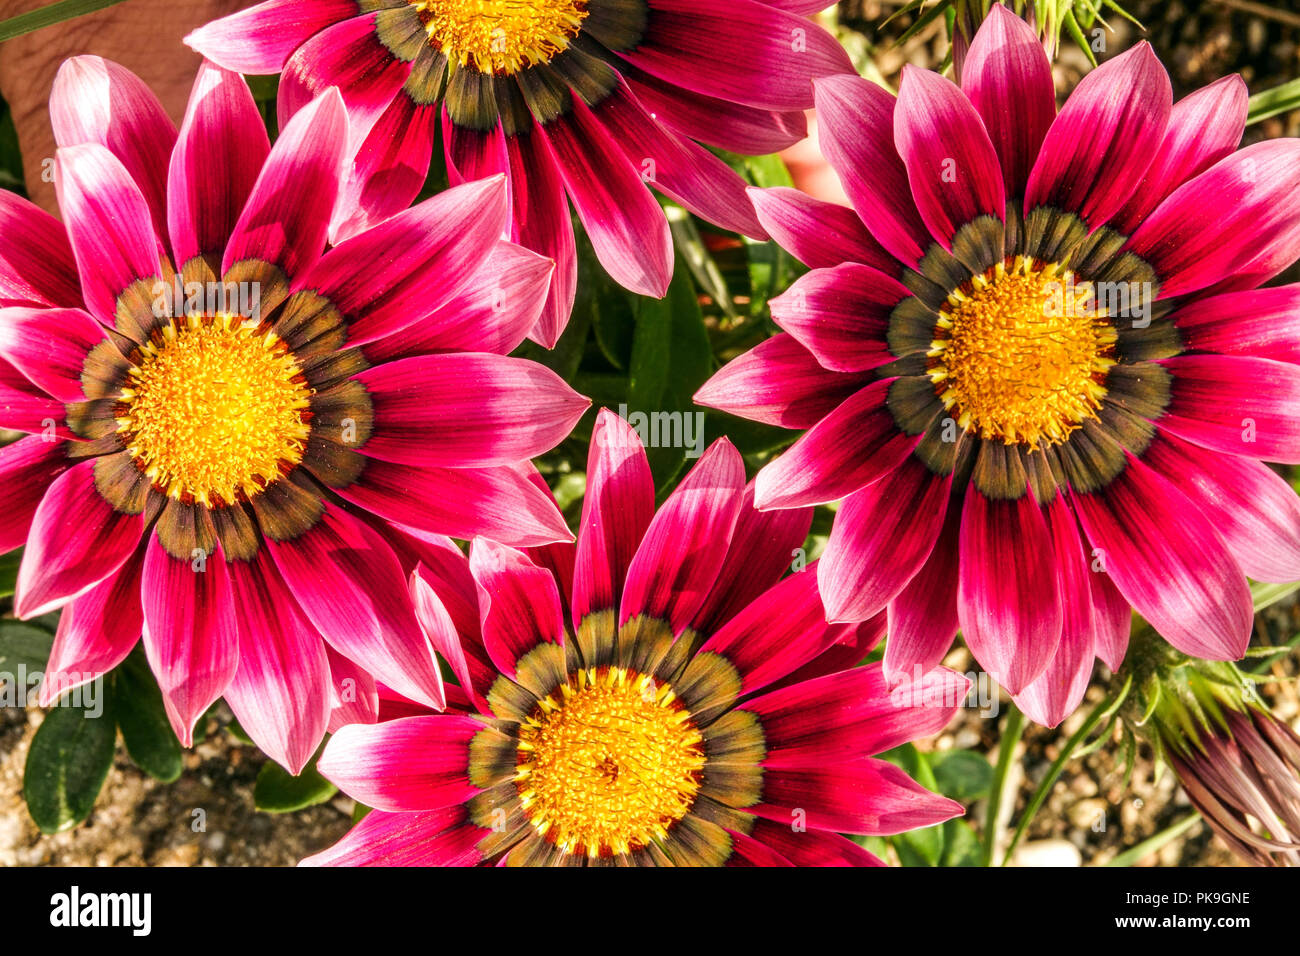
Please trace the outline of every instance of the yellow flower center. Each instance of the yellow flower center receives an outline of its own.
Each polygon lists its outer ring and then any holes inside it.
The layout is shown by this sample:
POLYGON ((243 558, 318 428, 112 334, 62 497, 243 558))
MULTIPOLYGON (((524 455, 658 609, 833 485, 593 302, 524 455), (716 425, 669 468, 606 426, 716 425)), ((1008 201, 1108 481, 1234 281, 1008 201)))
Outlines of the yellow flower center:
POLYGON ((946 408, 953 410, 959 427, 977 432, 982 438, 1029 445, 1060 443, 1087 418, 1095 417, 1106 391, 1104 383, 1107 370, 1114 364, 1115 330, 1097 304, 1093 285, 1055 263, 1043 264, 1018 255, 1010 264, 1001 263, 952 293, 941 309, 935 340, 931 344, 929 374, 946 408))
POLYGON ((566 48, 588 14, 586 0, 419 0, 413 4, 423 20, 432 45, 444 53, 453 67, 471 64, 482 73, 515 73, 528 67, 546 63, 566 48))
POLYGON ((669 826, 687 814, 699 788, 699 774, 706 761, 701 748, 702 737, 668 685, 657 686, 651 677, 621 668, 581 670, 545 700, 520 729, 517 780, 523 807, 537 832, 568 852, 595 856, 624 853, 664 836, 669 826))
POLYGON ((304 418, 311 394, 290 351, 274 333, 254 321, 222 314, 210 317, 190 316, 165 327, 160 341, 142 345, 137 363, 129 371, 117 423, 124 444, 153 483, 173 497, 212 506, 234 503, 238 493, 253 496, 301 460, 310 429, 304 418))

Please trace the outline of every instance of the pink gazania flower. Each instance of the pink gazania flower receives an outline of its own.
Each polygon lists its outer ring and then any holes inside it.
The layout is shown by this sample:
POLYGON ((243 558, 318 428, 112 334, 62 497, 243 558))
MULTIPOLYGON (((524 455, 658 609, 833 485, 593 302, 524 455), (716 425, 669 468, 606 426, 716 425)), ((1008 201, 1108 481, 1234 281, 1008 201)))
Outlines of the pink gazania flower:
POLYGON ((0 426, 32 434, 0 450, 0 553, 25 544, 14 603, 22 618, 64 608, 41 694, 42 703, 118 665, 141 636, 176 732, 188 746, 195 720, 222 694, 255 742, 294 773, 311 757, 332 718, 376 719, 375 678, 431 708, 444 705, 441 676, 414 617, 405 577, 428 549, 428 535, 492 533, 526 545, 571 538, 552 499, 535 487, 528 459, 560 442, 588 404, 545 367, 505 356, 524 336, 542 307, 551 263, 499 239, 508 203, 502 178, 456 188, 326 251, 326 229, 342 175, 346 120, 342 100, 331 91, 297 114, 272 148, 243 79, 207 64, 200 71, 179 136, 151 92, 127 70, 93 56, 65 62, 52 96, 58 197, 66 226, 9 192, 0 195, 0 426))
POLYGON ((602 264, 613 278, 637 294, 664 295, 674 261, 667 221, 646 184, 719 226, 765 239, 740 177, 695 141, 746 154, 768 154, 799 140, 805 132, 802 110, 812 105, 812 77, 853 71, 846 54, 832 36, 799 15, 824 7, 826 0, 727 0, 419 0, 268 0, 191 33, 185 42, 219 64, 248 74, 282 74, 278 105, 282 123, 327 87, 339 87, 353 123, 352 167, 330 233, 335 242, 408 206, 424 185, 439 127, 452 183, 502 172, 510 179, 510 237, 557 262, 546 307, 531 337, 550 348, 564 329, 574 300, 577 274, 574 236, 565 195, 571 200, 602 264))
POLYGON ((885 670, 893 678, 939 662, 960 627, 974 656, 1035 720, 1054 726, 1079 703, 1096 655, 1113 669, 1124 658, 1132 607, 1190 656, 1241 658, 1251 633, 1252 607, 1246 577, 1280 582, 1300 578, 1300 506, 1286 482, 1259 461, 1300 462, 1300 286, 1256 289, 1300 256, 1300 140, 1274 140, 1234 152, 1244 129, 1247 91, 1239 77, 1225 78, 1173 105, 1167 74, 1145 42, 1088 74, 1057 114, 1049 63, 1031 27, 996 5, 972 42, 960 88, 935 73, 906 68, 897 99, 867 80, 839 77, 816 84, 822 146, 854 205, 849 211, 786 190, 754 191, 759 218, 778 241, 813 269, 771 305, 782 333, 724 367, 697 395, 697 401, 744 417, 810 431, 757 475, 756 503, 767 510, 842 500, 818 574, 831 620, 861 620, 887 607, 890 621, 885 670))
POLYGON ((813 567, 782 577, 810 528, 810 508, 765 514, 755 511, 740 456, 725 439, 715 442, 658 511, 646 455, 631 427, 606 409, 593 433, 578 543, 524 552, 480 537, 467 558, 452 547, 412 576, 411 586, 424 632, 458 678, 457 710, 343 728, 327 744, 318 768, 347 794, 375 809, 337 845, 306 862, 351 865, 880 865, 880 861, 838 833, 886 834, 934 824, 961 813, 961 805, 923 789, 892 764, 868 756, 945 727, 966 695, 967 678, 941 668, 890 693, 879 665, 854 667, 883 634, 883 614, 858 625, 826 624, 813 567))

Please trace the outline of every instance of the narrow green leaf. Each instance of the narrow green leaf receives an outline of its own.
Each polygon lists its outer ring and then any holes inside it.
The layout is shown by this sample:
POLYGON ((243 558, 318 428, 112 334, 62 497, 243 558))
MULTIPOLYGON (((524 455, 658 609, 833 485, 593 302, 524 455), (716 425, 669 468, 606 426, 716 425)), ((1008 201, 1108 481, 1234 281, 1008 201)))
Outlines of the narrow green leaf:
POLYGON ((137 766, 152 777, 164 782, 172 782, 179 777, 183 769, 181 745, 172 728, 164 707, 162 695, 141 649, 137 647, 117 671, 114 687, 114 711, 128 753, 137 766))
POLYGON ((1118 855, 1103 866, 1110 867, 1128 867, 1132 866, 1148 855, 1157 851, 1189 829, 1200 819, 1200 814, 1194 811, 1171 826, 1118 855))
POLYGON ((53 834, 73 827, 88 818, 113 761, 116 738, 116 726, 111 710, 111 693, 101 684, 102 707, 82 708, 65 704, 51 708, 33 738, 25 765, 23 790, 29 812, 42 833, 53 834))
POLYGON ((1300 582, 1274 583, 1251 582, 1251 590, 1255 612, 1258 612, 1286 598, 1300 589, 1300 582))
POLYGON ((320 775, 316 768, 316 762, 320 755, 320 750, 298 776, 293 776, 275 762, 268 760, 259 771, 254 790, 254 803, 257 810, 273 813, 293 812, 328 801, 338 792, 337 787, 320 775))
POLYGON ((982 843, 981 866, 991 866, 998 838, 998 822, 1006 784, 1015 750, 1022 736, 1024 727, 1024 716, 1015 706, 1011 704, 1003 725, 997 763, 989 792, 982 843))
POLYGON ((1248 110, 1247 125, 1254 124, 1284 112, 1300 108, 1300 77, 1251 96, 1248 101, 1248 110))
POLYGON ((0 22, 0 42, 113 6, 123 0, 60 0, 58 2, 18 15, 0 22))

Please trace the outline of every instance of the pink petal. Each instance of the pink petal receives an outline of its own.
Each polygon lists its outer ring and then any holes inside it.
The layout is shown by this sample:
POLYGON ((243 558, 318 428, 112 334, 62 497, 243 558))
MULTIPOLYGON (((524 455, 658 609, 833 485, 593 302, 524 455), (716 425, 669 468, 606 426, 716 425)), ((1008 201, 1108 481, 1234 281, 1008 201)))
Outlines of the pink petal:
POLYGON ((479 733, 495 734, 483 721, 470 716, 430 715, 399 719, 371 725, 355 724, 342 728, 332 737, 318 763, 319 772, 353 798, 367 806, 390 811, 434 810, 463 802, 479 792, 468 780, 469 742, 479 733))
POLYGON ((457 292, 483 267, 506 226, 508 197, 504 176, 452 188, 349 239, 327 252, 294 283, 295 290, 310 289, 331 301, 347 322, 348 346, 359 346, 405 329, 450 303, 457 292))
POLYGON ((1170 316, 1187 349, 1231 355, 1244 355, 1284 362, 1300 363, 1300 283, 1198 298, 1181 307, 1170 316))
POLYGON ((375 11, 337 22, 308 38, 285 61, 277 95, 277 113, 282 126, 294 115, 330 88, 339 90, 347 109, 347 118, 353 130, 362 133, 369 131, 405 83, 411 71, 411 64, 395 56, 379 38, 375 11))
POLYGON ((44 390, 39 388, 5 360, 0 359, 0 428, 29 433, 42 433, 42 439, 49 441, 57 438, 74 440, 78 437, 69 430, 65 421, 66 411, 64 405, 51 397, 44 390))
POLYGON ((869 759, 818 769, 781 769, 764 774, 763 803, 746 809, 749 813, 788 825, 795 819, 792 810, 804 811, 800 818, 810 828, 846 833, 888 835, 933 825, 962 814, 964 809, 961 804, 927 791, 896 766, 877 759, 869 759))
POLYGON ((1174 646, 1193 656, 1219 660, 1240 660, 1249 642, 1253 618, 1252 602, 1245 578, 1209 517, 1196 509, 1171 483, 1131 456, 1124 472, 1099 494, 1074 494, 1075 510, 1091 544, 1103 552, 1105 570, 1121 594, 1174 646))
POLYGON ((575 300, 577 275, 576 246, 562 179, 552 149, 539 128, 529 133, 507 138, 510 173, 512 212, 512 239, 526 247, 555 261, 556 267, 551 276, 551 288, 543 311, 529 337, 546 348, 553 347, 566 326, 575 300))
POLYGON ((492 661, 503 674, 514 679, 518 661, 542 642, 563 644, 565 632, 560 599, 554 578, 519 551, 480 537, 471 545, 469 561, 478 589, 483 642, 492 661))
POLYGON ((775 511, 758 511, 754 506, 754 482, 750 481, 745 487, 735 527, 719 572, 704 605, 697 614, 693 627, 699 633, 707 635, 718 629, 752 602, 757 600, 792 569, 811 528, 813 509, 790 509, 775 511))
POLYGON ((879 663, 840 672, 767 693, 744 703, 739 709, 759 715, 766 752, 763 768, 812 768, 855 761, 916 739, 931 736, 943 730, 956 714, 967 696, 969 681, 964 676, 945 668, 936 669, 917 681, 889 687, 879 663))
POLYGON ((693 398, 696 404, 721 410, 753 420, 789 428, 809 429, 873 379, 871 372, 848 374, 828 371, 792 335, 781 333, 763 341, 754 348, 729 362, 702 386, 693 398))
POLYGON ((265 163, 227 245, 222 264, 223 274, 235 263, 249 258, 277 264, 293 280, 316 261, 325 245, 330 218, 339 190, 347 133, 347 119, 342 100, 336 91, 329 91, 301 111, 282 130, 265 163))
POLYGON ((343 726, 354 723, 375 723, 379 718, 379 703, 374 677, 354 662, 335 651, 327 643, 324 647, 328 663, 330 692, 329 699, 330 713, 327 732, 333 733, 343 726))
POLYGON ((1172 93, 1168 75, 1145 41, 1085 75, 1068 99, 1048 131, 1026 187, 1025 212, 1042 205, 1078 214, 1094 227, 1104 223, 1121 208, 1138 185, 1164 137, 1171 108, 1172 93))
POLYGON ((747 694, 784 678, 810 662, 852 632, 852 625, 827 624, 818 589, 815 564, 785 578, 739 612, 703 644, 695 656, 711 653, 723 656, 736 668, 742 678, 741 693, 747 694))
POLYGON ((231 593, 239 635, 239 666, 224 695, 241 726, 264 752, 295 776, 309 763, 325 734, 330 712, 330 695, 321 691, 332 686, 330 668, 320 636, 299 608, 263 549, 252 562, 236 561, 229 564, 231 593))
POLYGON ((370 457, 402 464, 462 467, 478 467, 515 463, 552 449, 567 436, 589 404, 551 370, 533 361, 490 354, 462 354, 417 356, 374 367, 354 376, 366 388, 374 405, 375 430, 362 449, 370 457))
POLYGON ((618 608, 627 571, 655 513, 655 488, 647 459, 639 437, 623 419, 606 409, 601 409, 593 429, 587 466, 587 486, 579 526, 572 593, 572 620, 575 631, 584 617, 595 611, 618 608))
POLYGON ((77 268, 64 226, 47 213, 11 191, 0 189, 0 305, 23 304, 81 307, 83 303, 77 276, 77 268))
POLYGON ((1248 91, 1240 75, 1230 75, 1196 91, 1174 104, 1165 136, 1149 168, 1133 195, 1112 220, 1111 225, 1122 233, 1131 235, 1145 217, 1177 188, 1232 153, 1240 142, 1246 124, 1248 91))
POLYGON ((1083 550, 1075 516, 1063 497, 1058 496, 1046 510, 1053 542, 1059 592, 1061 597, 1062 629, 1060 644, 1044 672, 1015 696, 1015 703, 1030 719, 1047 727, 1055 727, 1080 705, 1091 678, 1094 657, 1096 625, 1094 619, 1091 572, 1083 550))
POLYGON ((1049 527, 1030 492, 1015 501, 997 501, 986 498, 972 483, 965 494, 960 535, 959 615, 966 643, 979 664, 1011 693, 1016 694, 1047 669, 1061 640, 1062 618, 1049 527))
POLYGON ((243 78, 204 61, 196 78, 176 147, 171 157, 168 184, 168 225, 175 264, 182 266, 201 254, 220 259, 271 148, 261 115, 243 78))
POLYGON ((388 520, 430 532, 468 540, 481 534, 515 547, 528 547, 571 539, 571 534, 552 497, 536 488, 527 477, 512 467, 462 468, 421 467, 369 460, 359 479, 350 485, 333 489, 342 498, 388 520))
POLYGON ((833 77, 816 83, 816 103, 819 119, 819 145, 837 174, 857 213, 873 237, 902 263, 916 267, 933 240, 917 211, 905 167, 894 146, 894 120, 895 98, 878 85, 859 77, 833 77))
POLYGON ((756 478, 756 504, 761 509, 809 506, 835 501, 875 481, 898 465, 918 443, 920 436, 908 436, 900 430, 885 403, 893 378, 872 383, 849 398, 776 459, 763 467, 756 478))
POLYGON ((177 137, 177 130, 153 92, 133 73, 113 61, 87 55, 68 58, 60 67, 50 94, 50 119, 57 145, 69 147, 92 142, 104 146, 118 158, 136 183, 150 208, 153 225, 160 239, 167 237, 167 180, 169 159, 177 137))
POLYGON ((482 267, 474 272, 451 300, 424 318, 396 333, 369 343, 363 351, 372 365, 399 358, 445 351, 475 351, 507 355, 520 345, 542 316, 555 266, 552 261, 513 243, 498 240, 482 267))
POLYGON ((960 508, 949 504, 939 537, 926 562, 890 604, 888 610, 888 639, 883 663, 886 676, 894 683, 909 675, 919 676, 937 665, 948 652, 959 627, 958 605, 960 508))
POLYGON ((817 830, 794 830, 788 820, 780 823, 759 819, 750 832, 753 837, 771 846, 797 866, 858 867, 882 867, 886 864, 850 840, 840 835, 817 830))
POLYGON ((5 553, 25 543, 30 531, 32 520, 50 484, 71 466, 64 444, 58 441, 48 441, 43 437, 30 436, 22 438, 0 448, 0 540, 0 553, 5 553))
POLYGON ((998 156, 976 109, 955 85, 938 74, 907 65, 904 69, 894 121, 894 137, 898 153, 903 159, 917 207, 933 238, 949 250, 959 228, 983 215, 1002 220, 1005 214, 1005 198, 998 156))
POLYGON ((188 35, 184 40, 187 45, 229 70, 249 74, 273 74, 281 72, 285 63, 294 50, 316 33, 343 19, 356 15, 358 8, 356 0, 268 0, 209 23, 188 35))
POLYGON ((452 185, 509 173, 509 160, 500 119, 495 117, 492 125, 487 131, 463 127, 453 123, 444 103, 440 116, 448 178, 452 185))
POLYGON ((39 388, 61 402, 72 403, 84 401, 86 397, 82 390, 81 377, 87 354, 105 338, 105 331, 90 315, 78 309, 55 309, 13 307, 0 310, 0 357, 12 364, 39 388))
POLYGON ((136 552, 121 569, 67 604, 63 609, 40 690, 40 706, 49 707, 65 692, 111 671, 126 658, 141 636, 143 625, 141 598, 141 572, 143 550, 136 552))
POLYGON ((300 862, 299 866, 471 866, 483 860, 475 845, 491 832, 464 822, 467 812, 463 806, 456 805, 441 810, 391 813, 379 810, 371 811, 335 845, 300 862))
POLYGON ((690 140, 679 136, 649 114, 625 84, 621 84, 597 105, 595 113, 643 179, 660 192, 715 225, 759 239, 767 238, 756 216, 752 203, 746 195, 746 183, 723 161, 690 140))
POLYGON ((1262 581, 1287 582, 1300 579, 1300 498, 1286 481, 1272 469, 1252 459, 1208 452, 1163 433, 1146 451, 1142 460, 1171 482, 1212 521, 1246 576, 1262 581))
POLYGON ((367 229, 411 205, 423 188, 428 175, 436 127, 437 108, 432 105, 416 105, 406 93, 398 92, 359 144, 347 168, 339 202, 335 209, 330 231, 331 241, 337 243, 367 229))
POLYGON ((229 566, 219 546, 213 554, 182 561, 167 554, 156 535, 150 536, 146 547, 141 582, 143 613, 143 641, 149 664, 159 684, 170 723, 184 747, 193 746, 193 727, 201 715, 220 697, 232 681, 241 661, 235 604, 232 597, 229 566))
POLYGON ((1159 297, 1164 298, 1202 289, 1230 276, 1249 262, 1259 249, 1273 246, 1290 263, 1300 252, 1300 141, 1283 139, 1258 143, 1238 151, 1173 191, 1145 220, 1126 246, 1153 266, 1160 277, 1159 297))
POLYGON ((856 214, 850 209, 814 198, 792 188, 777 187, 765 189, 750 188, 749 194, 761 224, 779 245, 811 268, 830 268, 845 262, 859 262, 892 276, 898 271, 898 263, 871 235, 856 214))
POLYGON ((444 708, 442 681, 433 654, 417 624, 406 585, 406 577, 392 550, 376 531, 334 505, 328 505, 317 524, 294 540, 266 542, 276 565, 305 616, 336 650, 406 697, 437 710, 444 708))
POLYGON ((1247 356, 1183 355, 1159 361, 1173 374, 1172 397, 1165 414, 1159 420, 1160 427, 1207 448, 1237 455, 1288 463, 1300 462, 1300 420, 1295 413, 1300 404, 1300 366, 1247 356))
POLYGON ((808 135, 803 110, 781 111, 765 110, 698 93, 659 79, 628 64, 622 64, 619 70, 633 92, 655 118, 692 139, 744 155, 759 156, 778 152, 808 135))
POLYGON ((673 251, 666 216, 630 163, 623 156, 619 144, 579 98, 574 98, 572 113, 548 125, 545 134, 551 146, 560 175, 603 267, 615 281, 637 294, 661 297, 666 293, 673 269, 673 251))
POLYGON ((14 606, 17 616, 26 619, 44 614, 94 586, 121 567, 137 546, 145 528, 144 514, 118 514, 99 494, 94 485, 93 460, 86 460, 69 468, 51 482, 33 517, 15 588, 14 606))
POLYGON ((620 625, 639 614, 668 622, 676 635, 689 626, 704 603, 717 576, 737 519, 745 483, 743 460, 725 437, 713 443, 664 503, 647 528, 629 566, 618 617, 620 625))
POLYGON ((869 266, 847 262, 830 269, 816 269, 803 275, 785 292, 769 301, 773 320, 813 354, 824 368, 839 372, 862 372, 895 360, 886 340, 891 314, 900 301, 911 296, 911 292, 897 281, 869 266))
POLYGON ((800 17, 751 0, 728 0, 725 9, 688 0, 654 0, 643 39, 634 49, 619 51, 618 55, 648 73, 692 91, 746 105, 775 110, 803 109, 811 105, 811 85, 813 78, 853 72, 852 65, 840 44, 828 33, 800 17), (745 50, 743 57, 719 56, 720 50, 745 50))
POLYGON ((147 202, 127 170, 107 149, 95 143, 59 148, 56 158, 56 191, 80 274, 83 297, 92 315, 109 326, 114 324, 117 297, 136 280, 159 281, 160 249, 147 202))
POLYGON ((951 476, 936 476, 916 457, 909 457, 897 468, 874 483, 848 496, 835 516, 832 530, 817 573, 829 621, 863 621, 885 608, 900 593, 924 565, 934 547, 944 523, 951 486, 951 476))
POLYGON ((435 650, 447 663, 461 688, 480 712, 487 712, 484 695, 496 678, 497 672, 495 666, 484 666, 481 658, 468 649, 439 594, 437 586, 440 582, 422 563, 410 576, 409 586, 417 617, 422 630, 435 650))
POLYGON ((1047 132, 1056 116, 1055 93, 1050 63, 1036 32, 1027 22, 998 3, 991 8, 971 43, 961 70, 961 88, 980 115, 999 158, 1008 198, 1021 198, 1047 132))

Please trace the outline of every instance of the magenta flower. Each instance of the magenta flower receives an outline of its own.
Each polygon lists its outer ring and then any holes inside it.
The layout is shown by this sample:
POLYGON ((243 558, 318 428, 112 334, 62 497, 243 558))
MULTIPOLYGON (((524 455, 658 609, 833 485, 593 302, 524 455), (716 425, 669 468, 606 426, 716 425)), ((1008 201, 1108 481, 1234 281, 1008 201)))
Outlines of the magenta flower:
POLYGON ((0 451, 0 553, 27 543, 16 585, 15 610, 25 618, 63 607, 41 702, 118 665, 141 635, 175 730, 188 746, 195 720, 222 694, 256 743, 295 773, 312 756, 338 703, 335 719, 375 719, 374 677, 431 708, 444 705, 440 674, 414 617, 405 576, 430 549, 428 535, 492 533, 524 545, 570 538, 554 502, 533 484, 528 459, 561 441, 588 404, 545 367, 504 356, 526 335, 545 298, 551 263, 501 240, 508 200, 501 177, 448 191, 326 251, 326 231, 342 174, 347 119, 338 94, 329 92, 298 113, 272 149, 252 97, 240 77, 209 65, 201 68, 179 137, 152 93, 130 72, 93 56, 65 63, 51 99, 58 149, 56 184, 66 227, 12 193, 0 194, 0 427, 32 433, 0 451))
POLYGON ((765 514, 755 511, 740 456, 724 438, 710 448, 656 514, 650 469, 638 438, 623 420, 603 410, 593 434, 578 543, 525 552, 479 538, 467 558, 451 546, 411 581, 422 626, 458 678, 460 711, 345 727, 330 740, 318 766, 323 774, 373 810, 341 843, 308 861, 315 864, 730 865, 879 865, 879 861, 838 832, 884 834, 935 824, 961 813, 961 805, 923 789, 890 763, 867 756, 943 728, 966 696, 966 678, 941 668, 890 693, 879 665, 853 667, 883 635, 883 615, 858 625, 826 624, 813 570, 782 576, 811 524, 810 508, 765 514))
POLYGON ((1246 87, 1234 75, 1172 105, 1169 77, 1145 43, 1089 73, 1057 114, 1049 64, 1031 27, 996 5, 971 45, 960 89, 935 73, 906 69, 898 99, 863 79, 835 77, 816 84, 822 144, 854 204, 851 212, 781 189, 753 194, 765 228, 813 269, 771 306, 782 333, 723 368, 696 396, 703 405, 809 432, 757 475, 758 508, 800 507, 843 499, 818 573, 831 620, 861 620, 887 607, 890 621, 885 670, 893 678, 940 661, 959 627, 976 658, 1034 719, 1053 726, 1079 702, 1096 655, 1114 669, 1125 656, 1131 606, 1188 655, 1218 659, 1241 658, 1249 639, 1253 612, 1245 576, 1273 582, 1300 578, 1300 508, 1293 490, 1261 461, 1300 462, 1300 286, 1256 289, 1300 256, 1300 140, 1274 140, 1236 151, 1246 116, 1246 87))
POLYGON ((802 110, 812 105, 812 78, 853 69, 835 38, 798 15, 824 7, 825 0, 768 3, 746 0, 534 0, 525 4, 502 0, 268 0, 191 33, 186 42, 216 63, 248 74, 283 74, 278 98, 282 123, 330 85, 340 88, 354 128, 351 172, 331 229, 333 242, 407 207, 424 185, 439 123, 452 183, 504 172, 510 183, 510 234, 515 241, 557 261, 549 298, 532 338, 550 348, 565 327, 575 297, 576 257, 567 193, 605 269, 622 285, 643 295, 664 295, 674 263, 666 218, 645 184, 722 227, 764 238, 740 177, 695 141, 749 154, 767 154, 798 140, 804 133, 802 110))

